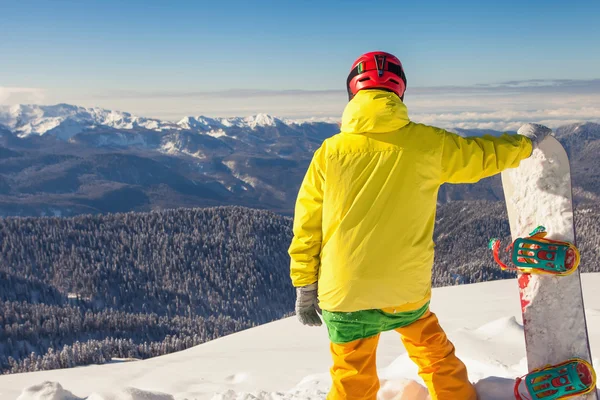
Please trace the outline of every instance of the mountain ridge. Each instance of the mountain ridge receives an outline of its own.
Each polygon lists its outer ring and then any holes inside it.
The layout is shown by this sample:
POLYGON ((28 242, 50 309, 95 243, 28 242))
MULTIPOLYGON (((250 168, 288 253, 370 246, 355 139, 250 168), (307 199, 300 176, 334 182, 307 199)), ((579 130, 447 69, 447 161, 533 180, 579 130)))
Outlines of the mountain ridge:
MULTIPOLYGON (((339 133, 339 124, 330 122, 285 120, 265 114, 248 117, 214 118, 205 116, 185 117, 176 123, 138 117, 126 113, 61 104, 54 106, 0 106, 0 216, 18 216, 71 215, 134 211, 147 211, 167 208, 236 205, 267 209, 288 215, 292 214, 298 189, 314 152, 327 138, 339 133)), ((557 128, 556 135, 566 148, 571 158, 576 199, 583 202, 598 201, 600 194, 600 160, 596 155, 600 150, 600 124, 582 122, 557 128)), ((440 203, 462 200, 503 200, 503 194, 499 178, 493 177, 471 185, 442 185, 438 198, 440 203)), ((463 136, 502 133, 495 131, 469 130, 457 128, 451 130, 463 136)))
POLYGON ((177 122, 137 116, 127 112, 111 110, 98 107, 84 107, 63 103, 53 105, 20 104, 12 106, 0 106, 0 125, 5 127, 22 138, 32 135, 39 135, 50 134, 66 140, 87 130, 102 127, 128 130, 143 129, 155 131, 172 130, 192 130, 196 129, 200 132, 206 132, 213 129, 242 128, 273 127, 284 124, 288 125, 293 124, 299 125, 305 122, 290 120, 284 120, 264 113, 244 117, 213 118, 205 116, 186 116, 177 122))

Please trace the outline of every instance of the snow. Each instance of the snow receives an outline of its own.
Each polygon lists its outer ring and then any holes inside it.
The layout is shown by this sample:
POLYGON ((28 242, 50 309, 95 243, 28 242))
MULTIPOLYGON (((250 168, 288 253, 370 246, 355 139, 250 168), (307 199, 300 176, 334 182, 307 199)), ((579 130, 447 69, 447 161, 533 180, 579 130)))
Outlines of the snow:
MULTIPOLYGON (((222 129, 217 129, 219 130, 214 130, 206 132, 207 135, 217 138, 225 136, 228 136, 226 132, 222 129)), ((237 138, 234 136, 232 136, 232 138, 237 138)))
MULTIPOLYGON (((80 133, 91 129, 104 127, 121 130, 145 129, 160 132, 169 132, 175 130, 185 130, 217 138, 228 137, 234 139, 243 138, 239 131, 258 131, 262 128, 275 128, 286 125, 295 129, 302 129, 307 125, 315 125, 319 129, 321 124, 339 124, 339 118, 311 118, 297 119, 279 118, 264 113, 243 117, 227 117, 187 116, 176 122, 136 116, 126 112, 114 111, 96 107, 88 108, 68 104, 46 105, 29 105, 23 104, 12 106, 0 105, 0 128, 4 127, 21 137, 36 135, 53 135, 63 140, 68 140, 80 133)), ((443 127, 462 136, 477 136, 488 134, 499 136, 502 132, 494 131, 489 128, 503 123, 496 118, 491 118, 497 122, 479 124, 479 129, 468 129, 460 123, 465 116, 459 118, 450 118, 443 127)), ((590 138, 599 136, 594 124, 577 123, 557 130, 563 135, 571 135, 580 130, 585 130, 584 135, 590 138)), ((439 115, 432 115, 430 119, 438 119, 439 115)), ((329 133, 331 127, 327 126, 323 128, 329 133)), ((426 119, 419 122, 428 123, 426 119)))
POLYGON ((194 117, 188 116, 179 121, 177 125, 184 129, 193 130, 195 129, 205 131, 222 128, 223 124, 219 120, 203 116, 194 117))
POLYGON ((176 143, 169 141, 170 142, 163 143, 160 148, 160 152, 161 151, 167 154, 175 154, 179 152, 179 150, 176 143))
POLYGON ((175 154, 184 154, 198 159, 203 160, 207 158, 205 154, 200 150, 193 153, 189 151, 182 147, 180 143, 172 141, 168 141, 163 143, 159 149, 163 153, 172 155, 175 154))
POLYGON ((180 129, 176 124, 159 120, 134 116, 125 112, 113 111, 100 108, 87 108, 65 104, 59 104, 50 106, 38 105, 28 105, 0 106, 0 125, 4 125, 21 137, 36 135, 52 134, 64 140, 68 140, 75 135, 93 127, 104 126, 113 128, 130 130, 136 128, 141 128, 158 131, 165 129, 180 129))
POLYGON ((531 227, 536 228, 535 223, 543 221, 548 233, 548 237, 557 240, 574 241, 572 202, 571 204, 571 181, 567 157, 561 157, 562 146, 548 146, 549 141, 556 139, 550 138, 542 143, 541 148, 534 149, 531 157, 523 162, 519 168, 506 171, 505 174, 512 180, 514 187, 521 190, 515 190, 509 200, 516 209, 520 210, 517 216, 515 234, 520 236, 529 234, 531 227))
POLYGON ((59 383, 51 382, 43 382, 43 383, 24 389, 21 395, 16 399, 19 400, 77 400, 78 398, 68 391, 63 389, 63 388, 59 383))
POLYGON ((284 122, 270 115, 261 113, 256 115, 245 117, 215 118, 211 118, 203 116, 192 117, 190 116, 184 118, 176 124, 183 129, 199 130, 214 137, 218 137, 226 135, 224 128, 230 128, 234 127, 239 128, 249 128, 253 130, 259 127, 266 127, 275 126, 279 123, 283 123, 284 122))
POLYGON ((275 126, 278 120, 270 115, 260 113, 254 116, 249 117, 245 118, 245 121, 251 129, 256 129, 256 127, 260 127, 275 126))
MULTIPOLYGON (((224 337, 181 352, 147 360, 24 374, 0 376, 0 399, 39 400, 224 400, 325 399, 330 383, 328 370, 331 364, 326 328, 303 327, 292 317, 224 337)), ((513 378, 525 373, 527 369, 517 282, 512 280, 433 289, 432 308, 456 347, 458 355, 468 366, 470 379, 475 382, 481 400, 504 400, 512 398, 513 378)), ((377 359, 381 385, 379 400, 427 400, 427 394, 413 364, 408 358, 397 335, 393 331, 382 334, 377 359)), ((582 274, 592 349, 600 351, 600 274, 582 274)), ((596 368, 600 365, 595 357, 596 368)))
POLYGON ((196 117, 188 116, 176 123, 149 118, 139 117, 129 113, 104 109, 96 107, 88 108, 65 104, 55 105, 24 105, 6 106, 0 105, 0 126, 4 126, 20 137, 27 137, 33 135, 53 135, 62 140, 68 140, 80 133, 93 128, 104 127, 122 130, 144 129, 153 131, 176 130, 191 130, 201 134, 205 134, 218 138, 226 136, 237 138, 228 134, 227 128, 234 128, 256 130, 257 128, 274 127, 284 122, 267 114, 259 114, 246 117, 212 118, 200 115, 196 117))

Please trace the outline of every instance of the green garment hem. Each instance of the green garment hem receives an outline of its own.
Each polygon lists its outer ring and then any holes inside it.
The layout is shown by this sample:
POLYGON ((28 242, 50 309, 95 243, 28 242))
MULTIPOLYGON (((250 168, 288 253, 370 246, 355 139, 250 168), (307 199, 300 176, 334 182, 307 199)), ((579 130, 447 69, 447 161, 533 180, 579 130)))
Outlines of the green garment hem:
POLYGON ((381 310, 366 310, 354 312, 331 312, 324 310, 322 312, 323 319, 328 329, 328 333, 330 341, 336 344, 342 344, 374 336, 382 332, 397 329, 411 324, 423 316, 428 311, 429 305, 428 301, 424 306, 419 309, 413 311, 401 312, 393 314, 385 312, 381 310))

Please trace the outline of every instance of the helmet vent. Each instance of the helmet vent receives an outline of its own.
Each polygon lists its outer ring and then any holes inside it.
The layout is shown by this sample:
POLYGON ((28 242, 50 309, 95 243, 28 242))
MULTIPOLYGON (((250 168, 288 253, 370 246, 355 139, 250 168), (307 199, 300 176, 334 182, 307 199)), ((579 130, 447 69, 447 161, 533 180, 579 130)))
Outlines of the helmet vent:
POLYGON ((364 77, 366 78, 359 79, 358 82, 362 82, 370 80, 370 78, 368 77, 364 77))

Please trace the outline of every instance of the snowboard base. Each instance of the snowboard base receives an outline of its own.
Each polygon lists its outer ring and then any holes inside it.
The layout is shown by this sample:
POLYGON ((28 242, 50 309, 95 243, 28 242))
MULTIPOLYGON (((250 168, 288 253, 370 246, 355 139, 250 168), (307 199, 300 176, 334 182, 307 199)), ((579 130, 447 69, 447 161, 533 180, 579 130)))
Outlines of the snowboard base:
POLYGON ((566 399, 586 394, 595 389, 596 381, 596 376, 591 364, 584 360, 575 358, 554 366, 548 366, 535 370, 516 380, 515 387, 515 396, 516 400, 551 400, 566 399))

